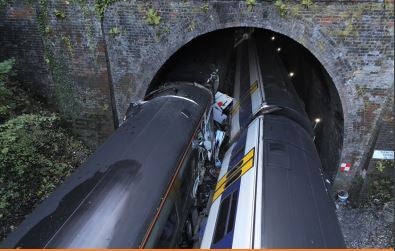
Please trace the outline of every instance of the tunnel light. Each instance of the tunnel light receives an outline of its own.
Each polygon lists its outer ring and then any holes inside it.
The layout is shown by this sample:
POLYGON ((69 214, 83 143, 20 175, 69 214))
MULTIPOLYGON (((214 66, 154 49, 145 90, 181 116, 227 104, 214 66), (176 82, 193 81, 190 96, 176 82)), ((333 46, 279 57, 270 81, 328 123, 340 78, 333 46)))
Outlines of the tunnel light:
POLYGON ((277 49, 277 52, 280 52, 281 50, 281 48, 279 46, 277 49))
POLYGON ((274 35, 273 37, 272 35, 271 40, 274 41, 276 37, 274 35))
MULTIPOLYGON (((319 118, 317 118, 313 121, 315 122, 313 127, 313 131, 315 131, 317 127, 317 126, 321 121, 321 119, 319 118)), ((313 141, 315 141, 316 137, 314 134, 313 141)))
POLYGON ((294 75, 294 72, 290 72, 289 75, 291 77, 295 76, 294 75))

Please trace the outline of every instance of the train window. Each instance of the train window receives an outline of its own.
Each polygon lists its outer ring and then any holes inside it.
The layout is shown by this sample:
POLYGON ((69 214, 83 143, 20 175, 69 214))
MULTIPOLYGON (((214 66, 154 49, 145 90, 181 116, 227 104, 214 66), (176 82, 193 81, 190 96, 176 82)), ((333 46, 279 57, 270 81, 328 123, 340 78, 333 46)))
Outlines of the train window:
POLYGON ((176 207, 174 206, 166 222, 163 227, 162 232, 159 239, 157 245, 155 246, 159 248, 164 247, 170 247, 172 243, 171 242, 177 229, 177 224, 178 224, 177 220, 177 216, 176 207))
POLYGON ((222 239, 224 235, 225 231, 226 224, 227 220, 227 216, 229 209, 230 196, 226 197, 221 203, 217 220, 216 228, 213 242, 215 243, 222 239))
POLYGON ((188 196, 191 192, 191 188, 193 184, 194 180, 193 179, 193 173, 194 171, 197 167, 197 156, 198 152, 196 151, 192 151, 189 155, 188 159, 184 163, 180 171, 176 180, 175 188, 179 194, 179 196, 178 200, 181 205, 186 205, 188 200, 188 196))
POLYGON ((231 204, 230 215, 229 215, 227 231, 226 233, 228 233, 233 230, 234 226, 235 217, 236 213, 236 210, 238 198, 238 191, 235 191, 233 194, 231 204))
POLYGON ((171 244, 172 239, 177 229, 179 223, 177 211, 173 197, 175 192, 171 192, 163 206, 161 212, 147 241, 145 248, 165 247, 169 247, 169 244, 171 244))
POLYGON ((225 198, 225 199, 221 201, 221 205, 220 206, 217 220, 214 234, 213 243, 214 244, 215 244, 221 240, 222 240, 224 236, 232 231, 234 227, 235 218, 238 198, 238 191, 236 190, 225 198))

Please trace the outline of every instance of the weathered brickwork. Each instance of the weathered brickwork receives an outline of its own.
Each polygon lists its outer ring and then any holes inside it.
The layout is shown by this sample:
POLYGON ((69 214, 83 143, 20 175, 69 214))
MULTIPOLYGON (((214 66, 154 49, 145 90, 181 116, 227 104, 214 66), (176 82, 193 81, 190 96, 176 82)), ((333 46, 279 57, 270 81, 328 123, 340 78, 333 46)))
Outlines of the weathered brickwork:
POLYGON ((82 137, 90 146, 95 147, 105 139, 114 128, 110 90, 107 68, 105 43, 102 37, 100 20, 95 11, 93 3, 79 4, 74 1, 51 1, 41 1, 35 5, 24 5, 21 1, 5 8, 0 16, 5 22, 0 23, 6 27, 0 34, 6 46, 0 46, 5 52, 3 57, 15 54, 21 66, 21 71, 18 75, 22 77, 22 83, 31 82, 35 83, 37 88, 54 103, 63 115, 73 126, 74 131, 82 137))
POLYGON ((51 90, 48 96, 53 95, 61 111, 72 119, 76 131, 96 142, 110 131, 113 125, 112 110, 117 121, 122 118, 129 102, 142 98, 155 74, 171 55, 191 40, 203 34, 220 29, 245 26, 263 28, 286 35, 305 47, 318 59, 330 76, 339 95, 344 115, 344 137, 340 163, 352 163, 351 172, 337 174, 336 187, 348 186, 355 175, 360 172, 367 159, 385 102, 393 95, 394 39, 393 1, 314 1, 313 5, 306 7, 298 1, 284 1, 287 12, 284 16, 272 1, 258 1, 252 9, 243 1, 230 0, 202 1, 183 1, 161 0, 139 1, 133 0, 116 2, 107 8, 102 24, 94 9, 94 0, 89 0, 82 6, 76 3, 84 1, 48 1, 45 27, 39 15, 44 7, 38 4, 33 7, 25 6, 20 19, 13 18, 11 5, 0 13, 0 39, 6 46, 0 46, 0 51, 13 51, 19 59, 32 50, 36 50, 35 55, 20 64, 25 76, 29 76, 39 89, 51 90), (145 14, 151 8, 157 11, 161 19, 159 25, 148 25, 145 14), (28 30, 26 40, 30 41, 28 47, 24 47, 21 39, 10 33, 17 29, 28 30), (53 57, 48 58, 48 47, 53 53, 53 57), (44 32, 39 33, 40 25, 44 32), (48 62, 46 68, 42 62, 48 62), (47 25, 50 30, 45 32, 47 25))
POLYGON ((15 68, 18 72, 19 79, 33 90, 44 96, 51 98, 53 90, 52 79, 44 59, 44 49, 41 36, 38 29, 38 24, 36 16, 36 9, 32 6, 27 6, 16 2, 12 7, 0 10, 0 61, 13 57, 17 59, 15 68))

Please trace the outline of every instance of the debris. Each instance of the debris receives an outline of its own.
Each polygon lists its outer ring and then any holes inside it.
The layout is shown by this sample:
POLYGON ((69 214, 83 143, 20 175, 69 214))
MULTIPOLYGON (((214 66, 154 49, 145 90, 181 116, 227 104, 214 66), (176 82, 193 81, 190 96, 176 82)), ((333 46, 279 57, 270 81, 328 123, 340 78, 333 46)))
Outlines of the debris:
POLYGON ((223 125, 227 118, 227 115, 225 114, 225 110, 232 104, 233 100, 234 99, 224 93, 218 92, 215 95, 215 102, 213 105, 213 120, 222 125, 223 125))

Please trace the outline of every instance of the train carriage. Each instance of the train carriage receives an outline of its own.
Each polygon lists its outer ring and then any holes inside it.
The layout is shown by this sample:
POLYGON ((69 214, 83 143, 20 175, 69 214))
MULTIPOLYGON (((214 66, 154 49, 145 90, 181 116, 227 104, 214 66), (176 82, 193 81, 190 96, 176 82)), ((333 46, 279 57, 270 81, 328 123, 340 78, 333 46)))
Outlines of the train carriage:
POLYGON ((191 193, 195 181, 199 174, 198 166, 199 152, 193 145, 193 141, 199 141, 199 137, 209 126, 204 123, 210 123, 209 117, 212 100, 212 93, 198 84, 179 83, 175 85, 166 86, 152 96, 150 100, 133 106, 128 113, 128 118, 88 160, 84 165, 77 170, 57 189, 33 211, 17 229, 2 243, 2 247, 41 248, 105 248, 176 247, 192 202, 191 193))
POLYGON ((201 246, 203 248, 341 248, 345 246, 344 241, 335 212, 333 203, 327 190, 320 168, 320 160, 314 144, 312 127, 291 83, 282 64, 268 38, 260 46, 263 50, 257 50, 254 39, 252 38, 239 44, 237 50, 234 90, 235 103, 231 113, 231 138, 233 143, 226 153, 212 198, 212 202, 201 246))

